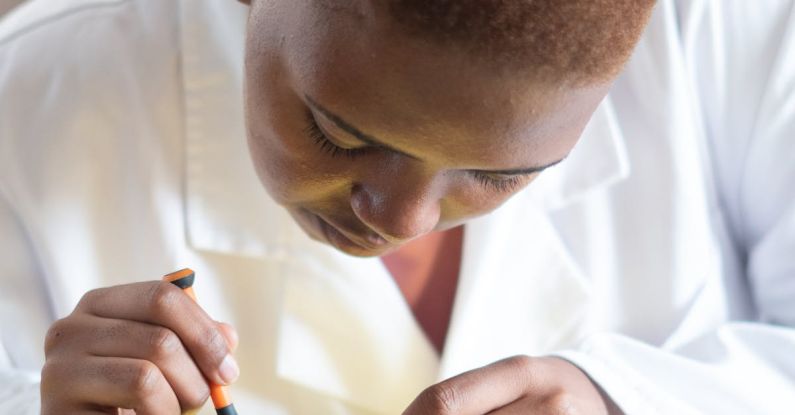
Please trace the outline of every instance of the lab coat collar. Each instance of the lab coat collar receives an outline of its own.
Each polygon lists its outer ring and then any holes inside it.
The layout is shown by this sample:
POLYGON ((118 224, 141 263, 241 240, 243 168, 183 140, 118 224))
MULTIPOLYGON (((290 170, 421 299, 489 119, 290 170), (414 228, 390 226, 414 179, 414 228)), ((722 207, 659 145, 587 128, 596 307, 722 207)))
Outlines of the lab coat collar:
POLYGON ((563 162, 543 172, 526 190, 536 202, 550 210, 560 209, 583 198, 596 191, 604 189, 625 179, 630 175, 630 166, 626 148, 618 119, 609 94, 597 108, 582 134, 578 143, 563 162))
POLYGON ((277 373, 283 378, 374 413, 399 414, 422 389, 437 379, 439 363, 435 350, 414 319, 400 291, 378 258, 363 259, 351 257, 324 246, 307 242, 307 255, 288 259, 282 268, 285 284, 277 352, 277 373))
POLYGON ((462 265, 452 318, 440 367, 439 380, 514 355, 542 355, 561 347, 572 347, 588 330, 587 312, 589 305, 590 283, 573 261, 554 227, 546 209, 528 201, 522 195, 505 204, 498 212, 472 221, 466 225, 462 265))
POLYGON ((549 210, 561 208, 625 177, 630 170, 609 98, 602 103, 568 159, 541 175, 526 192, 522 192, 494 213, 474 221, 466 226, 462 272, 444 356, 440 359, 414 320, 399 291, 378 259, 355 259, 309 240, 291 218, 266 195, 251 165, 245 140, 243 117, 242 69, 246 8, 230 2, 183 0, 181 34, 185 108, 186 229, 188 244, 196 250, 257 257, 281 262, 285 279, 276 368, 282 378, 377 413, 399 412, 422 388, 442 378, 514 353, 537 354, 574 341, 582 334, 588 306, 588 282, 569 257, 549 217, 549 210))
POLYGON ((300 249, 295 240, 298 233, 289 215, 268 197, 257 178, 248 154, 243 106, 243 66, 245 31, 248 8, 233 1, 183 0, 181 4, 181 25, 182 67, 185 115, 186 232, 189 245, 197 249, 249 256, 281 258, 300 249))
POLYGON ((528 202, 523 195, 510 201, 498 213, 478 219, 466 225, 462 270, 444 353, 440 358, 414 318, 400 291, 379 259, 360 259, 347 256, 327 247, 307 241, 305 254, 288 259, 281 270, 285 280, 281 325, 278 338, 277 369, 280 376, 373 413, 398 414, 426 387, 452 375, 516 354, 540 355, 559 348, 574 346, 588 331, 589 283, 571 259, 552 224, 546 209, 528 202))

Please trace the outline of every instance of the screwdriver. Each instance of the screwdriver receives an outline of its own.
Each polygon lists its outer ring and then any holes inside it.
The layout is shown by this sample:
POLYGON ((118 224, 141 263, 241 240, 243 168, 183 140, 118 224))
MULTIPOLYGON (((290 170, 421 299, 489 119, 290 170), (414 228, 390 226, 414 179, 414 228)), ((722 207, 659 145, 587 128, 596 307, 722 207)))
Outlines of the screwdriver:
MULTIPOLYGON (((238 415, 229 395, 224 386, 208 382, 211 392, 211 396, 217 415, 238 415)), ((198 304, 198 302, 192 287, 195 279, 195 274, 193 270, 187 268, 165 275, 163 280, 171 283, 182 289, 192 300, 198 304)))

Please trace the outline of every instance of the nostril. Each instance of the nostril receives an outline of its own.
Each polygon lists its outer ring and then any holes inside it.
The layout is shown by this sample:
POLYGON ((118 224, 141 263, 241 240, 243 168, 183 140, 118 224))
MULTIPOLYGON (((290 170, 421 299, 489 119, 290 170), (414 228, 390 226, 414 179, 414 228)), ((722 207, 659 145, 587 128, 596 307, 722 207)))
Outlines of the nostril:
POLYGON ((379 246, 383 245, 387 243, 387 240, 375 233, 369 233, 366 237, 367 242, 375 246, 379 246))

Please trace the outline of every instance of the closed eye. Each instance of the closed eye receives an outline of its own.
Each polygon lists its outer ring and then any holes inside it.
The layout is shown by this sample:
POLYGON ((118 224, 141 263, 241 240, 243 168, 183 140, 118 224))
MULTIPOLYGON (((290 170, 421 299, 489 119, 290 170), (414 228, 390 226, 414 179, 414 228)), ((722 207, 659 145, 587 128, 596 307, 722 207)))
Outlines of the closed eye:
POLYGON ((515 190, 523 184, 528 177, 529 179, 530 174, 524 175, 523 174, 517 175, 494 174, 480 171, 472 171, 470 172, 477 181, 483 186, 502 192, 510 192, 515 190))
POLYGON ((307 111, 307 125, 304 132, 319 146, 321 151, 329 155, 333 158, 343 157, 354 158, 368 153, 373 148, 369 147, 346 148, 338 145, 331 141, 328 137, 322 130, 318 124, 311 111, 307 111))
MULTIPOLYGON (((320 150, 333 158, 337 158, 344 157, 352 159, 365 155, 377 149, 377 147, 366 145, 361 147, 351 148, 342 147, 334 142, 324 133, 311 111, 307 109, 306 116, 306 122, 305 133, 319 146, 320 150)), ((515 190, 523 184, 529 177, 539 172, 518 173, 514 174, 493 173, 473 170, 469 172, 481 185, 489 189, 501 192, 510 192, 515 190)))

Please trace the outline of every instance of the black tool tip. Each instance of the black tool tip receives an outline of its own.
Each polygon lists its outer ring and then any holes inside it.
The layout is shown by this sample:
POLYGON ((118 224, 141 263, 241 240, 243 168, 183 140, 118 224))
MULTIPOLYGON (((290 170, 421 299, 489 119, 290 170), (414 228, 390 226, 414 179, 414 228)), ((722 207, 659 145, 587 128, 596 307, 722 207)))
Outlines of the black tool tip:
POLYGON ((194 284, 195 277, 195 273, 191 273, 187 275, 178 279, 171 281, 171 283, 177 286, 181 289, 184 289, 190 287, 194 284))
POLYGON ((238 414, 233 404, 231 404, 227 406, 222 408, 216 408, 216 411, 217 415, 238 415, 238 414))

